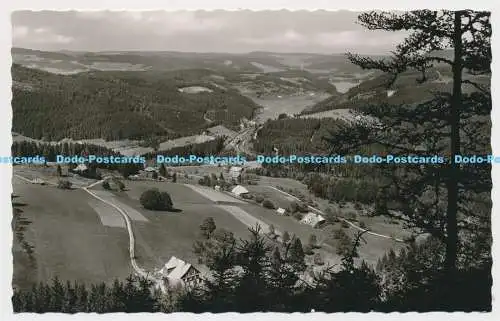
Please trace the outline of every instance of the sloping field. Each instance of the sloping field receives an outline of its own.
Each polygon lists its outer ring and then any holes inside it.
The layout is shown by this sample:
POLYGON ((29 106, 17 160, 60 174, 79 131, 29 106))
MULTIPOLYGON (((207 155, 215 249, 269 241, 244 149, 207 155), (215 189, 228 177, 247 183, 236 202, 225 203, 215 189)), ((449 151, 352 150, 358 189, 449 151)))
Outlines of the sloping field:
POLYGON ((96 213, 98 214, 101 221, 104 226, 126 228, 125 222, 123 218, 117 210, 97 199, 93 199, 88 201, 89 206, 93 208, 96 213))
MULTIPOLYGON (((39 178, 46 182, 50 184, 57 184, 60 178, 56 176, 56 167, 45 167, 38 165, 27 166, 23 165, 19 165, 15 167, 14 175, 15 174, 19 175, 27 179, 32 180, 36 178, 39 178)), ((73 184, 72 186, 76 188, 79 187, 87 186, 90 184, 95 182, 96 180, 86 178, 76 175, 70 174, 72 175, 64 178, 64 179, 69 181, 73 184)))
POLYGON ((157 188, 161 191, 166 191, 171 195, 175 208, 177 205, 177 203, 186 204, 214 204, 210 200, 197 193, 193 193, 193 190, 185 185, 180 183, 163 182, 145 181, 130 181, 126 183, 127 189, 124 193, 132 200, 133 200, 139 204, 139 200, 142 193, 147 190, 153 188, 157 188))
POLYGON ((113 193, 107 191, 97 190, 93 190, 92 192, 103 199, 120 208, 124 210, 132 221, 136 221, 147 222, 149 221, 138 211, 132 207, 129 206, 123 203, 117 198, 115 196, 113 193))
POLYGON ((267 186, 253 185, 245 186, 250 192, 264 196, 264 198, 270 200, 278 207, 286 209, 290 204, 296 200, 290 197, 286 196, 272 188, 267 186))
POLYGON ((222 193, 210 188, 197 185, 195 185, 185 184, 185 186, 189 188, 215 203, 227 203, 246 204, 245 202, 222 193))
MULTIPOLYGON (((227 205, 217 205, 217 207, 231 214, 242 223, 250 228, 256 227, 258 225, 261 227, 263 232, 269 232, 269 225, 239 207, 235 206, 227 205)), ((282 233, 276 229, 275 232, 280 235, 282 233)))
POLYGON ((127 183, 128 192, 118 193, 115 198, 122 204, 133 208, 141 213, 149 222, 133 221, 133 228, 136 240, 136 246, 137 260, 141 266, 150 271, 163 265, 172 255, 197 264, 197 259, 193 251, 193 243, 199 236, 199 226, 206 217, 213 217, 217 227, 226 229, 234 233, 236 237, 248 237, 248 227, 242 223, 227 211, 217 207, 215 203, 182 184, 132 181, 127 183), (151 211, 143 209, 139 203, 139 199, 142 192, 155 186, 162 191, 167 191, 171 196, 175 207, 178 211, 174 212, 158 211, 151 211))
POLYGON ((351 113, 351 109, 335 109, 337 110, 333 110, 321 112, 310 114, 302 115, 301 118, 313 118, 318 119, 327 118, 331 118, 343 120, 349 122, 353 122, 358 120, 358 118, 357 117, 365 119, 370 121, 374 121, 375 120, 371 118, 373 117, 365 116, 356 116, 355 114, 351 113))
MULTIPOLYGON (((14 286, 30 287, 30 282, 49 281, 56 276, 63 280, 76 280, 87 283, 110 282, 117 278, 124 278, 132 272, 129 261, 128 252, 128 236, 125 229, 104 226, 94 209, 88 204, 90 197, 84 190, 61 190, 48 186, 42 186, 26 183, 17 178, 13 178, 13 192, 19 196, 16 200, 25 204, 22 208, 24 217, 31 221, 25 233, 26 240, 34 246, 35 267, 14 265, 14 286), (22 283, 16 283, 20 278, 19 273, 29 273, 31 277, 22 283)), ((14 251, 14 257, 20 254, 14 251)))
MULTIPOLYGON (((114 141, 107 141, 101 138, 76 140, 66 138, 59 141, 43 141, 35 139, 13 132, 12 135, 13 142, 20 142, 24 141, 42 143, 54 145, 67 142, 68 143, 78 143, 95 145, 104 147, 120 153, 125 156, 130 156, 141 155, 153 152, 154 148, 140 146, 141 141, 126 139, 114 141)), ((215 137, 210 135, 191 135, 161 142, 159 147, 159 151, 166 151, 176 147, 180 147, 192 144, 198 144, 210 141, 215 139, 215 137)))

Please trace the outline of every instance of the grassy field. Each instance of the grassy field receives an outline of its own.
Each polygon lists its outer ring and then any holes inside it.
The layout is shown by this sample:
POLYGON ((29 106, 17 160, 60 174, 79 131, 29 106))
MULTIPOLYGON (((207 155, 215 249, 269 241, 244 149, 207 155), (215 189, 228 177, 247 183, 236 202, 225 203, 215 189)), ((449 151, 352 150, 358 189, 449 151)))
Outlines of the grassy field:
POLYGON ((60 190, 54 187, 29 184, 14 177, 13 182, 13 193, 19 196, 16 201, 25 204, 22 208, 24 217, 32 223, 28 225, 25 235, 26 240, 34 246, 35 266, 29 265, 17 247, 13 247, 14 263, 13 286, 26 287, 32 282, 47 281, 56 276, 63 280, 76 280, 87 283, 104 281, 109 283, 116 278, 124 278, 132 272, 129 262, 128 251, 128 236, 125 229, 108 227, 103 226, 97 214, 88 203, 90 196, 82 190, 60 190))
POLYGON ((149 222, 134 221, 133 226, 136 242, 137 261, 149 271, 162 266, 172 255, 181 258, 189 262, 196 263, 197 259, 192 250, 193 243, 199 236, 199 226, 206 217, 213 217, 217 227, 226 229, 234 233, 236 237, 248 237, 248 228, 231 214, 217 207, 215 203, 180 183, 150 182, 131 181, 127 183, 127 191, 123 193, 116 193, 116 197, 121 203, 129 206, 140 212, 149 222), (178 212, 159 212, 146 210, 141 207, 139 200, 141 193, 155 186, 162 191, 166 191, 171 195, 174 205, 178 212))
MULTIPOLYGON (((30 222, 25 233, 26 240, 34 246, 34 265, 28 259, 17 242, 13 243, 14 263, 13 285, 19 287, 29 287, 33 282, 47 281, 56 276, 63 280, 77 280, 88 283, 102 281, 109 282, 116 278, 123 278, 132 273, 128 255, 128 234, 116 211, 111 206, 101 203, 83 190, 61 190, 49 185, 43 186, 27 183, 14 177, 13 185, 16 201, 22 204, 23 216, 30 222)), ((199 226, 206 217, 213 217, 217 226, 233 232, 237 238, 245 238, 249 235, 247 227, 259 223, 263 228, 266 233, 270 224, 279 232, 287 231, 298 236, 305 246, 313 233, 322 245, 318 251, 327 263, 338 264, 340 259, 336 252, 337 241, 332 237, 334 229, 341 228, 339 223, 320 230, 298 222, 295 218, 278 215, 275 210, 266 209, 260 205, 244 202, 212 190, 208 193, 200 190, 207 188, 199 186, 195 188, 179 183, 144 181, 126 181, 126 192, 105 192, 100 184, 92 188, 94 193, 125 210, 130 217, 136 241, 136 258, 140 266, 149 272, 159 268, 173 255, 192 263, 198 263, 192 249, 193 243, 199 236, 199 226), (142 208, 139 200, 142 192, 154 187, 171 194, 176 211, 166 212, 149 211, 142 208)), ((287 207, 292 198, 264 185, 292 187, 306 192, 305 186, 295 180, 262 177, 258 185, 248 186, 251 191, 263 194, 281 207, 287 207)), ((403 246, 391 240, 367 235, 359 251, 362 258, 372 264, 389 249, 403 246)), ((388 223, 384 218, 362 218, 358 216, 358 220, 364 220, 373 231, 386 234, 404 230, 400 226, 388 223)), ((22 169, 14 171, 28 177, 44 176, 44 172, 22 169)), ((321 210, 332 205, 316 199, 321 210)), ((347 227, 346 232, 353 234, 355 230, 347 227)))

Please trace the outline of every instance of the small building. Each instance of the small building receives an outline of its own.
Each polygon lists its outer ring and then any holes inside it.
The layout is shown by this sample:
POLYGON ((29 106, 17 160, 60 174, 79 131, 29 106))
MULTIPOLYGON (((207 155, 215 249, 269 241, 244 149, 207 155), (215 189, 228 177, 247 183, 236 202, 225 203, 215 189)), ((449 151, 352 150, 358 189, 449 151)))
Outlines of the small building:
POLYGON ((232 193, 235 195, 243 197, 244 195, 249 193, 249 191, 244 187, 240 185, 238 185, 232 189, 231 192, 232 193))
POLYGON ((279 208, 275 211, 280 215, 284 215, 286 211, 286 210, 280 207, 281 208, 279 208))
POLYGON ((316 228, 317 227, 318 227, 326 221, 324 217, 318 214, 311 212, 310 212, 303 216, 301 223, 310 225, 311 226, 316 228))
POLYGON ((229 173, 230 179, 237 180, 239 179, 242 173, 243 169, 242 167, 234 166, 232 166, 229 171, 229 173))
POLYGON ((153 178, 158 177, 158 169, 155 167, 149 166, 145 168, 142 173, 142 176, 148 178, 153 178))
POLYGON ((37 177, 38 178, 34 178, 31 182, 34 184, 45 185, 45 181, 37 177))
POLYGON ((79 164, 74 170, 73 168, 73 171, 80 172, 84 172, 88 170, 88 169, 87 165, 83 164, 79 164))
POLYGON ((194 267, 193 265, 173 256, 172 256, 169 261, 165 264, 163 268, 159 271, 165 283, 169 286, 176 286, 193 287, 201 284, 202 280, 201 274, 199 270, 194 267))

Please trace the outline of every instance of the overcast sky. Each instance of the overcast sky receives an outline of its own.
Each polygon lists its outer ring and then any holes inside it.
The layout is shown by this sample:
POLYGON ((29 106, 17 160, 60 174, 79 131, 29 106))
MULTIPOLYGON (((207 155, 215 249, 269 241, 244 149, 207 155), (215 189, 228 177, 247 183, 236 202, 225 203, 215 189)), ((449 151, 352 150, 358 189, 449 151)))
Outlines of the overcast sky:
POLYGON ((198 11, 194 12, 182 11, 175 12, 155 11, 138 12, 134 11, 113 12, 105 11, 69 11, 65 12, 45 11, 34 12, 28 11, 17 11, 12 14, 12 26, 13 46, 41 50, 84 50, 88 51, 153 50, 201 52, 248 52, 253 51, 343 53, 349 51, 374 54, 388 52, 403 38, 400 33, 369 31, 355 23, 358 13, 346 11, 318 11, 314 12, 264 11, 257 12, 245 11, 198 11))

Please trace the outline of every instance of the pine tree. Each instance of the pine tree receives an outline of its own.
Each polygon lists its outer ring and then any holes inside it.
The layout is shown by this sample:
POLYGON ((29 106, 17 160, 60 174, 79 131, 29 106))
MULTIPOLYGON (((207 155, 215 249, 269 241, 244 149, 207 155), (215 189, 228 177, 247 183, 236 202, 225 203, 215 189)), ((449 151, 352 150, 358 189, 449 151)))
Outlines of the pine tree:
MULTIPOLYGON (((363 111, 382 120, 384 126, 375 131, 372 125, 365 123, 340 131, 337 136, 342 138, 342 143, 336 138, 329 140, 337 152, 357 146, 376 143, 390 149, 392 154, 433 155, 446 155, 451 158, 441 165, 405 166, 382 166, 381 170, 392 180, 391 184, 398 187, 397 199, 406 206, 405 214, 410 218, 409 224, 421 228, 446 241, 446 266, 451 283, 457 264, 457 255, 459 246, 458 231, 458 211, 468 207, 466 198, 459 198, 459 188, 475 193, 489 191, 491 187, 491 177, 487 166, 468 166, 461 168, 454 160, 454 155, 479 152, 486 155, 489 150, 489 138, 484 133, 489 131, 489 115, 491 108, 491 95, 487 84, 481 84, 474 75, 490 75, 491 51, 490 40, 491 34, 490 13, 466 10, 448 11, 418 10, 404 13, 372 12, 360 14, 359 20, 367 29, 393 31, 410 30, 410 34, 396 49, 391 60, 380 60, 351 54, 347 57, 355 64, 365 69, 378 69, 390 75, 388 86, 392 85, 400 74, 415 71, 423 76, 417 82, 424 83, 428 78, 428 71, 437 64, 450 68, 453 80, 451 91, 441 90, 430 99, 412 106, 370 106, 363 111), (439 54, 448 49, 453 50, 452 58, 439 54), (428 198, 420 198, 425 193, 433 197, 430 202, 425 202, 428 198), (469 85, 469 94, 462 91, 465 85, 469 85), (444 196, 446 203, 438 202, 444 196), (417 147, 424 146, 424 152, 417 147), (442 211, 447 214, 442 218, 442 211), (464 76, 465 71, 470 77, 464 76)), ((474 215, 469 212, 465 215, 474 215)))
POLYGON ((205 219, 204 220, 200 226, 201 235, 206 239, 209 239, 214 231, 216 230, 216 227, 214 219, 211 217, 209 217, 205 219))
POLYGON ((290 240, 290 236, 288 232, 289 231, 284 231, 283 235, 282 236, 282 242, 284 243, 288 243, 290 240))
POLYGON ((294 236, 291 241, 290 254, 290 262, 294 267, 297 271, 304 271, 306 266, 305 263, 305 254, 304 252, 302 243, 298 237, 294 236))
POLYGON ((268 312, 269 306, 269 294, 268 275, 270 264, 269 256, 271 249, 260 234, 261 229, 258 225, 250 230, 250 238, 247 240, 242 240, 238 248, 238 264, 243 270, 238 279, 238 284, 235 292, 236 298, 236 307, 237 311, 242 313, 256 311, 268 312), (247 295, 252 292, 252 297, 247 295))
POLYGON ((217 231, 213 238, 216 243, 213 251, 207 261, 207 265, 211 271, 211 277, 205 281, 205 286, 203 303, 206 307, 206 310, 214 313, 230 311, 234 309, 235 297, 235 291, 237 279, 237 274, 235 270, 237 255, 237 244, 235 239, 231 232, 217 231))
POLYGON ((159 174, 163 177, 167 177, 167 173, 165 165, 162 162, 159 169, 159 174))

